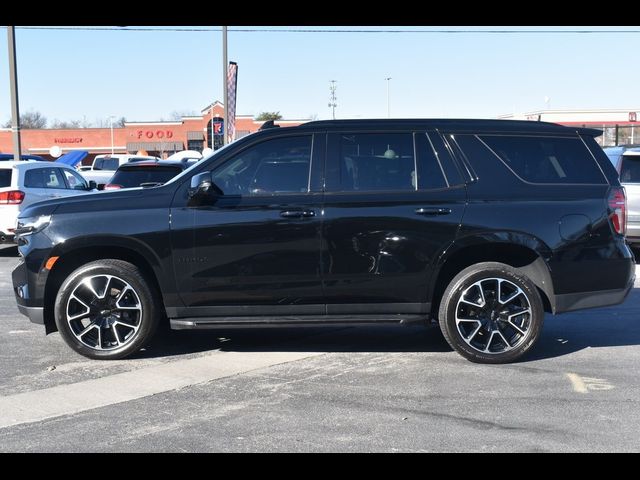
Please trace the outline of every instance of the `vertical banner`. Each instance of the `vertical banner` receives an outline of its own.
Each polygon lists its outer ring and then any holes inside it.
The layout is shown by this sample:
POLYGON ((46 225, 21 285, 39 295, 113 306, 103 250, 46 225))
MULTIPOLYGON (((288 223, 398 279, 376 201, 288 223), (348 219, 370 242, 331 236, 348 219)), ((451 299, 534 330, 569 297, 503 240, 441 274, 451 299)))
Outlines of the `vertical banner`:
POLYGON ((233 141, 235 137, 235 128, 236 106, 237 82, 238 67, 236 62, 229 62, 227 77, 228 107, 227 111, 228 119, 228 125, 225 126, 226 130, 227 140, 228 144, 233 141))

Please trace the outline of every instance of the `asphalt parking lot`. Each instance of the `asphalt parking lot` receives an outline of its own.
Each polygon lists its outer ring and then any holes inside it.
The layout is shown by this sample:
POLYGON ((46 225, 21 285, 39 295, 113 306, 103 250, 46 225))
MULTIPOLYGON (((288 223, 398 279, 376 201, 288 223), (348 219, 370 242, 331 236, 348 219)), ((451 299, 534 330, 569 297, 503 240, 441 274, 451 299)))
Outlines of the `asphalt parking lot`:
POLYGON ((640 451, 640 278, 624 305, 547 317, 541 339, 533 353, 518 364, 492 366, 471 364, 450 349, 436 328, 410 327, 377 327, 218 331, 202 332, 164 332, 153 344, 134 359, 110 362, 91 361, 70 351, 57 333, 46 337, 43 329, 18 313, 11 290, 10 272, 18 260, 13 249, 0 251, 0 451, 4 452, 269 451, 395 452, 462 451, 542 452, 547 451, 640 451))

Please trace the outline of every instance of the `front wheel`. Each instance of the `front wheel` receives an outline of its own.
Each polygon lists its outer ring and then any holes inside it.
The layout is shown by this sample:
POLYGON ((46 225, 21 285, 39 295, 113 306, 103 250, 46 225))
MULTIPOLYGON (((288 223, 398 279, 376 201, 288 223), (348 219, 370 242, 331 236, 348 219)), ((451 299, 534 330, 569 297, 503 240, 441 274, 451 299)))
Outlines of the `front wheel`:
POLYGON ((470 361, 481 363, 506 363, 515 361, 531 349, 540 335, 544 318, 544 311, 539 292, 531 280, 509 265, 495 262, 485 262, 473 265, 460 272, 450 283, 443 295, 439 311, 439 319, 440 327, 448 343, 459 353, 470 361))
POLYGON ((70 274, 59 289, 55 304, 55 319, 58 329, 66 343, 77 352, 87 357, 95 359, 121 359, 134 353, 148 343, 157 328, 160 302, 155 291, 149 284, 139 268, 127 262, 119 260, 108 259, 91 262, 77 269, 70 274))

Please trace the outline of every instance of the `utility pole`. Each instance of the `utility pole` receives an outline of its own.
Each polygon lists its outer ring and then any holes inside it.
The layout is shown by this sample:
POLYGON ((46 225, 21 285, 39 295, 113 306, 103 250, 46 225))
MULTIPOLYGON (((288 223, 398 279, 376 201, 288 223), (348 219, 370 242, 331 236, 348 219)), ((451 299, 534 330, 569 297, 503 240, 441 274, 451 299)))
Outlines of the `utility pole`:
POLYGON ((15 34, 15 26, 7 26, 8 38, 9 63, 10 77, 10 90, 11 100, 12 120, 11 125, 13 144, 14 160, 20 161, 21 150, 20 125, 18 97, 17 70, 16 57, 15 34))
POLYGON ((390 79, 391 81, 392 77, 386 77, 385 79, 387 82, 387 117, 390 118, 390 79))
POLYGON ((228 94, 227 65, 228 61, 227 50, 227 26, 222 26, 223 46, 223 91, 224 112, 223 131, 223 146, 227 144, 228 115, 228 94))
POLYGON ((336 80, 331 80, 330 83, 331 83, 330 88, 330 97, 328 106, 332 108, 332 117, 335 121, 335 109, 337 106, 336 88, 337 88, 336 84, 336 80))

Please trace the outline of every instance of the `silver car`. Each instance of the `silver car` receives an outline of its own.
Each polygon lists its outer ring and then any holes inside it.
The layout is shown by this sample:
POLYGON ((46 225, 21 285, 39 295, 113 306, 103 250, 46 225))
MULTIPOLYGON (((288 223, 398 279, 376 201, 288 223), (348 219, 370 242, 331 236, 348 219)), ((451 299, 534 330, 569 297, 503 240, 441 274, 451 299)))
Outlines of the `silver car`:
POLYGON ((621 184, 625 187, 627 202, 627 241, 636 248, 640 248, 640 147, 610 147, 604 148, 604 151, 612 162, 619 174, 621 184))

